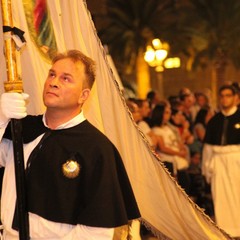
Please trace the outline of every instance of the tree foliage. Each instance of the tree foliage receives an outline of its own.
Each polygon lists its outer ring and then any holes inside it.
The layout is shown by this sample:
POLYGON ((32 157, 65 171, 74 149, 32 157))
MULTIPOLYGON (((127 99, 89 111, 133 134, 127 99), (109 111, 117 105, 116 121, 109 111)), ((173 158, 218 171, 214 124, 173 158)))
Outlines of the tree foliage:
POLYGON ((107 10, 107 19, 108 25, 99 31, 99 36, 104 44, 108 45, 112 57, 129 69, 134 69, 136 63, 136 59, 140 49, 145 49, 146 45, 152 38, 157 37, 164 38, 164 32, 168 31, 175 22, 174 5, 174 0, 116 0, 107 0, 106 4, 107 10))
POLYGON ((189 43, 189 48, 184 50, 190 54, 194 53, 194 67, 201 65, 204 66, 209 60, 215 62, 217 66, 228 63, 230 60, 238 69, 240 66, 240 24, 239 26, 240 18, 240 0, 191 0, 185 1, 178 1, 179 25, 179 31, 181 32, 184 39, 188 39, 189 43))
POLYGON ((130 66, 132 70, 135 66, 137 56, 141 50, 143 50, 150 39, 157 37, 168 42, 170 46, 170 54, 177 55, 184 54, 188 57, 193 60, 192 68, 207 66, 209 63, 216 68, 218 77, 223 76, 227 64, 233 64, 236 68, 240 68, 240 0, 127 0, 106 0, 107 14, 107 20, 108 24, 98 32, 103 43, 108 45, 110 53, 115 61, 119 62, 125 67, 130 66))

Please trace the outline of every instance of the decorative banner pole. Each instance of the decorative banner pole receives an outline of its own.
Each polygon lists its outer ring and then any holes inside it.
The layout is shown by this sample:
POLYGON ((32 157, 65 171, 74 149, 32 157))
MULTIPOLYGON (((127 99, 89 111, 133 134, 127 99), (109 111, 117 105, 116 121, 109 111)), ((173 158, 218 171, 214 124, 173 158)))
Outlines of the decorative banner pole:
MULTIPOLYGON (((17 203, 17 207, 19 231, 19 240, 29 240, 29 224, 27 208, 26 199, 26 186, 25 182, 24 159, 23 155, 22 132, 22 128, 21 121, 16 119, 11 119, 12 136, 13 140, 14 156, 15 169, 16 187, 17 203)), ((4 83, 4 87, 6 92, 22 92, 22 81, 19 80, 17 72, 16 57, 16 52, 15 43, 11 36, 12 36, 12 31, 9 31, 10 38, 5 38, 5 54, 7 69, 7 76, 8 80, 4 83)), ((11 0, 1 0, 2 14, 3 22, 3 26, 8 28, 13 29, 12 13, 11 4, 11 0)))

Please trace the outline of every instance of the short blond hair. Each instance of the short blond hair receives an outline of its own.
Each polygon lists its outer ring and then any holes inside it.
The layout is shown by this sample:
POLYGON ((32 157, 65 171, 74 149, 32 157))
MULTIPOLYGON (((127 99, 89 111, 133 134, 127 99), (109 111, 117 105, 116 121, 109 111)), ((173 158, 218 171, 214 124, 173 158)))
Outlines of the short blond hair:
POLYGON ((78 50, 69 50, 67 51, 62 53, 58 53, 54 56, 52 60, 52 64, 53 64, 60 60, 69 58, 70 59, 75 63, 81 63, 85 66, 86 82, 87 87, 91 89, 94 83, 96 74, 96 66, 95 61, 88 57, 80 51, 78 50))

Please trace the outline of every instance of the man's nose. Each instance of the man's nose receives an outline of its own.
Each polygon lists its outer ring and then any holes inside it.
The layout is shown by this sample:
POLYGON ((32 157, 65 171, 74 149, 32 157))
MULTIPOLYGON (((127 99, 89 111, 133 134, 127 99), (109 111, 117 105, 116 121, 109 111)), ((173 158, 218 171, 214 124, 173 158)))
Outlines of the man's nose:
POLYGON ((51 79, 50 84, 51 87, 58 88, 59 86, 59 78, 57 77, 53 77, 55 78, 51 79))

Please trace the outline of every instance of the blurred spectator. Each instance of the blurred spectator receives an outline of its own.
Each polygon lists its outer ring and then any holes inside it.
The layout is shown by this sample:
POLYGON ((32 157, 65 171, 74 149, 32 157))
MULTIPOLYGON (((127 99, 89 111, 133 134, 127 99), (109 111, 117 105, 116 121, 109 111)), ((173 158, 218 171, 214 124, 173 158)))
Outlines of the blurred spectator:
POLYGON ((202 109, 200 108, 208 107, 209 105, 209 101, 207 96, 202 92, 197 92, 195 93, 196 105, 198 106, 198 110, 202 109))
POLYGON ((185 87, 184 87, 180 89, 179 92, 179 96, 186 95, 191 95, 192 93, 192 92, 189 88, 185 87))
POLYGON ((214 112, 209 107, 205 107, 200 109, 197 115, 194 123, 193 132, 194 136, 194 140, 193 144, 190 145, 190 151, 195 152, 200 152, 202 151, 203 141, 205 136, 206 128, 208 121, 214 116, 214 112))
POLYGON ((240 108, 240 83, 236 82, 233 82, 232 85, 234 88, 235 86, 235 90, 236 88, 238 98, 237 99, 237 107, 240 108))
POLYGON ((158 92, 153 90, 152 90, 148 92, 146 97, 149 102, 150 108, 151 109, 153 109, 156 105, 157 104, 160 102, 160 97, 158 92))
POLYGON ((188 173, 190 178, 190 186, 189 195, 191 196, 195 203, 197 203, 200 207, 204 209, 206 214, 210 216, 212 219, 214 216, 214 211, 212 198, 209 183, 208 185, 201 171, 201 153, 197 152, 192 152, 191 155, 191 160, 190 165, 188 169, 188 173))
POLYGON ((194 137, 189 130, 189 123, 186 119, 182 112, 183 111, 181 111, 177 109, 172 109, 171 112, 172 112, 170 121, 179 131, 179 133, 181 137, 183 143, 188 145, 193 143, 194 139, 194 137))
POLYGON ((209 120, 213 117, 214 113, 212 111, 209 107, 205 107, 200 109, 196 117, 196 119, 194 123, 194 133, 195 139, 200 140, 198 141, 203 142, 203 140, 205 136, 206 126, 209 120))
POLYGON ((165 102, 155 106, 152 113, 152 128, 153 132, 161 138, 161 143, 159 146, 159 154, 161 158, 165 161, 173 164, 177 173, 177 179, 179 184, 184 188, 187 193, 189 189, 189 178, 186 170, 187 170, 189 164, 186 158, 187 152, 185 147, 182 143, 177 128, 172 125, 169 122, 171 116, 171 112, 170 103, 165 102))
POLYGON ((149 119, 149 115, 151 111, 149 104, 149 102, 145 99, 146 100, 140 99, 134 99, 131 101, 133 101, 137 104, 141 118, 141 120, 137 123, 139 127, 145 135, 148 140, 150 144, 153 148, 154 149, 156 148, 158 140, 156 135, 154 134, 147 121, 145 120, 148 119, 149 119))
POLYGON ((172 109, 178 109, 178 108, 180 104, 180 100, 178 96, 169 96, 168 99, 168 101, 172 109))
POLYGON ((195 112, 197 111, 195 108, 193 112, 193 108, 195 101, 195 99, 193 95, 189 89, 185 89, 185 91, 181 90, 180 91, 179 98, 181 102, 181 106, 183 114, 185 115, 186 119, 189 123, 189 129, 192 133, 193 127, 193 123, 195 112), (194 115, 193 113, 194 111, 194 115))
POLYGON ((132 114, 133 118, 136 123, 138 123, 142 118, 139 111, 138 105, 131 100, 127 100, 126 103, 129 109, 132 114))

